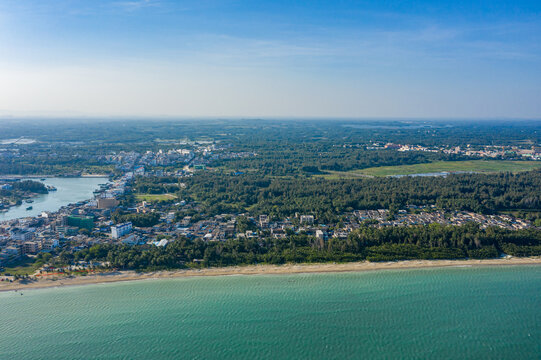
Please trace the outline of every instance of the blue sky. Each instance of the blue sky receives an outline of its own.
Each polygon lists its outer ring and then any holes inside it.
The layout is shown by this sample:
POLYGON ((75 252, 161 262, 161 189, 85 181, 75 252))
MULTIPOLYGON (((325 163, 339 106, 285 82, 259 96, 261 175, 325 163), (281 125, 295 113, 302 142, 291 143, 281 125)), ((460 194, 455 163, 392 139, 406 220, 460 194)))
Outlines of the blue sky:
POLYGON ((103 1, 99 0, 0 0, 0 116, 217 116, 308 117, 541 118, 541 1, 199 1, 135 0, 103 1))

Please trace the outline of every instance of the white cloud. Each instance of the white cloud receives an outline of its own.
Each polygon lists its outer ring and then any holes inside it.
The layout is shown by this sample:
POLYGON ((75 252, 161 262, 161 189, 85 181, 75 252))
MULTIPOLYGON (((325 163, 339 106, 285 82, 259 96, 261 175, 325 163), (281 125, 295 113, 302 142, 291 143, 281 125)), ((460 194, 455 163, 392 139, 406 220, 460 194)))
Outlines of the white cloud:
POLYGON ((115 7, 122 8, 123 10, 130 11, 136 11, 143 8, 160 6, 160 1, 158 0, 135 0, 131 1, 118 1, 111 3, 115 7))

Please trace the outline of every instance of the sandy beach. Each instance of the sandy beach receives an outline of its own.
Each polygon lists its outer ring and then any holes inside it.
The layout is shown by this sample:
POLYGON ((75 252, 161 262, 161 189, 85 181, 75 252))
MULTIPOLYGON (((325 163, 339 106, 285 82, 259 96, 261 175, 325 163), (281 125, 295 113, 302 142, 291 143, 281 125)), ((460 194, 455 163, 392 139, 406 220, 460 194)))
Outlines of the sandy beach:
POLYGON ((0 291, 10 291, 27 289, 91 284, 149 279, 158 279, 182 277, 207 276, 248 275, 315 273, 368 271, 392 269, 404 269, 471 266, 499 266, 522 265, 541 265, 541 257, 533 257, 523 258, 509 257, 509 258, 478 260, 414 260, 390 262, 366 262, 307 264, 259 265, 239 266, 216 268, 163 271, 140 273, 133 271, 104 272, 86 276, 62 276, 43 278, 36 280, 28 280, 0 283, 0 291))

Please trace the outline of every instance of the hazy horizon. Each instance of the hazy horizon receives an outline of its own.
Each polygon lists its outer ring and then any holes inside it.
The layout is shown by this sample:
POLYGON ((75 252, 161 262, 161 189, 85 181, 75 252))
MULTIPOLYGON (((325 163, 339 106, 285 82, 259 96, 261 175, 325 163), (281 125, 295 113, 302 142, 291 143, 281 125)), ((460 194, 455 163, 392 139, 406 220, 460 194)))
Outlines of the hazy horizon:
POLYGON ((5 0, 0 5, 0 118, 185 118, 317 118, 406 120, 541 119, 541 3, 532 1, 442 2, 435 4, 431 1, 371 3, 348 1, 295 2, 203 1, 134 0, 128 1, 21 1, 5 0))

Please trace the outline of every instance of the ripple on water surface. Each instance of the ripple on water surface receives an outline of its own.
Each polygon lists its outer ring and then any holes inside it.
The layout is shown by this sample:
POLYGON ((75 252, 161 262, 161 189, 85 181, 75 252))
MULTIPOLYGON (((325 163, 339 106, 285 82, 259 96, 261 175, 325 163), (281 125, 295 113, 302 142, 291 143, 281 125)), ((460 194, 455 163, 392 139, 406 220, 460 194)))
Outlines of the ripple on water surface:
POLYGON ((537 358, 541 345, 541 309, 541 267, 427 269, 334 274, 310 274, 184 278, 115 283, 24 291, 24 297, 14 293, 0 293, 2 308, 2 344, 0 358, 53 358, 66 359, 113 358, 117 359, 180 358, 275 358, 336 359, 367 357, 374 358, 537 358))

